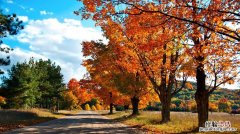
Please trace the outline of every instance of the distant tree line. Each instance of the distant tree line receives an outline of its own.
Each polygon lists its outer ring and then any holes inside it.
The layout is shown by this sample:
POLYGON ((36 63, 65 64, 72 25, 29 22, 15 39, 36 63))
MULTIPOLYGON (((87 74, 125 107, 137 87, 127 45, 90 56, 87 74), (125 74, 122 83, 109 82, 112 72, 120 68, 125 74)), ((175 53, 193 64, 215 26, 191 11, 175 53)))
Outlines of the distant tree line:
POLYGON ((10 70, 8 70, 8 77, 2 77, 1 92, 0 90, 1 96, 6 97, 6 104, 2 107, 7 108, 34 108, 32 107, 48 108, 57 107, 61 94, 62 90, 65 90, 63 80, 63 76, 61 73, 61 68, 54 63, 50 60, 45 61, 41 59, 36 62, 32 57, 30 60, 22 63, 18 63, 12 66, 10 70))

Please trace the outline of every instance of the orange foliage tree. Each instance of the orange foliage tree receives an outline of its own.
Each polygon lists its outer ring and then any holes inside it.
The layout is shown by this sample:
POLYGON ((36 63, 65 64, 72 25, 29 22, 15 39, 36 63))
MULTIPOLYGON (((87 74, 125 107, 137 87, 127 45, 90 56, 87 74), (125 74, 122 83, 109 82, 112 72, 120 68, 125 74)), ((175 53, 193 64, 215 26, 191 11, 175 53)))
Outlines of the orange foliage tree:
MULTIPOLYGON (((129 17, 124 25, 118 23, 110 19, 109 19, 102 25, 102 29, 103 29, 106 36, 109 40, 109 45, 115 50, 117 59, 116 62, 118 66, 122 67, 119 69, 135 74, 143 75, 151 85, 160 98, 162 105, 162 122, 168 122, 170 119, 170 102, 172 97, 182 89, 185 85, 188 76, 190 71, 185 69, 188 67, 182 65, 187 64, 189 59, 185 52, 186 47, 182 46, 178 46, 178 43, 181 43, 181 39, 184 38, 181 29, 180 31, 181 24, 178 25, 179 29, 173 28, 178 26, 172 25, 167 25, 174 30, 167 29, 161 26, 157 26, 153 28, 151 26, 141 25, 143 24, 148 23, 152 26, 154 22, 147 22, 147 20, 151 20, 154 18, 159 17, 154 15, 150 16, 146 14, 141 15, 143 16, 135 17, 129 17), (182 78, 183 78, 182 82, 178 82, 177 78, 182 78), (161 28, 161 32, 157 31, 161 28)), ((146 92, 147 92, 147 88, 143 88, 146 92)), ((126 74, 124 74, 126 79, 126 74)), ((110 60, 114 61, 115 59, 110 60)), ((143 82, 140 83, 144 84, 143 82)))
MULTIPOLYGON (((141 97, 147 94, 150 89, 146 90, 147 86, 146 81, 138 71, 131 73, 127 72, 127 70, 120 65, 122 64, 117 64, 117 61, 119 57, 114 50, 111 45, 105 45, 99 42, 95 42, 91 41, 93 42, 83 42, 83 48, 85 56, 89 56, 88 54, 93 55, 90 57, 94 57, 94 58, 86 60, 84 65, 87 67, 90 74, 93 79, 94 77, 94 81, 102 84, 102 87, 106 87, 102 90, 109 90, 109 92, 114 89, 121 93, 121 94, 126 95, 131 99, 131 101, 133 108, 133 113, 131 114, 138 114, 138 107, 140 100, 141 97), (90 65, 94 63, 94 67, 90 65), (91 54, 87 52, 91 51, 91 54), (88 63, 93 62, 90 64, 88 63), (100 74, 98 73, 101 72, 100 74), (100 75, 95 75, 98 74, 100 75)), ((114 95, 111 91, 110 96, 114 95)), ((145 100, 147 101, 146 97, 145 100)), ((102 93, 102 91, 99 92, 102 93)))
MULTIPOLYGON (((113 113, 113 108, 114 104, 117 105, 129 105, 129 101, 126 101, 126 97, 121 94, 115 89, 107 86, 107 85, 102 85, 105 84, 100 82, 102 81, 96 81, 95 77, 93 77, 89 78, 81 79, 80 82, 81 87, 83 87, 89 90, 93 90, 91 91, 95 94, 95 98, 97 98, 104 107, 104 109, 107 109, 109 105, 109 113, 113 113), (106 89, 105 86, 107 87, 106 89)), ((103 78, 102 80, 104 80, 103 78)))
POLYGON ((80 105, 86 102, 92 100, 90 99, 94 98, 94 94, 89 90, 85 88, 81 88, 80 85, 79 81, 78 81, 74 78, 73 78, 68 82, 68 86, 69 92, 70 90, 73 94, 74 95, 75 95, 78 101, 79 106, 80 105))
MULTIPOLYGON (((240 39, 239 30, 235 27, 239 22, 239 0, 228 0, 222 1, 218 0, 204 1, 191 0, 181 1, 169 1, 165 0, 157 1, 123 0, 116 2, 117 1, 97 0, 82 0, 84 7, 74 13, 78 14, 81 12, 82 18, 87 19, 92 18, 98 25, 103 26, 106 22, 108 23, 112 20, 119 22, 126 23, 127 18, 137 18, 140 16, 147 21, 136 24, 133 21, 132 24, 136 26, 135 31, 142 30, 138 28, 138 24, 142 26, 153 27, 147 32, 141 32, 142 36, 137 35, 139 41, 143 41, 145 39, 141 37, 146 35, 146 33, 161 32, 163 29, 154 29, 154 27, 162 26, 168 29, 172 29, 172 24, 179 24, 183 23, 186 27, 181 29, 186 30, 186 35, 187 39, 183 42, 184 46, 191 46, 189 53, 194 59, 191 65, 195 70, 197 85, 197 91, 195 95, 195 99, 197 103, 198 119, 198 126, 203 127, 205 122, 208 118, 209 95, 222 84, 227 83, 231 84, 236 81, 236 77, 239 73, 239 58, 236 57, 236 53, 239 52, 239 43, 240 39), (210 86, 206 89, 206 80, 210 86), (166 26, 166 24, 170 24, 170 26, 166 26), (151 16, 156 16, 152 18, 151 16)), ((119 30, 116 31, 115 37, 119 37, 119 30)), ((147 40, 147 44, 152 44, 151 41, 147 40)), ((123 33, 124 37, 126 37, 126 33, 123 33)), ((167 117, 169 112, 165 112, 167 117)), ((175 27, 179 29, 179 26, 175 27)), ((129 39, 133 41, 131 37, 129 39)), ((166 102, 168 99, 164 99, 166 102)), ((169 121, 169 118, 165 119, 169 121)), ((161 58, 165 59, 164 56, 161 58)))

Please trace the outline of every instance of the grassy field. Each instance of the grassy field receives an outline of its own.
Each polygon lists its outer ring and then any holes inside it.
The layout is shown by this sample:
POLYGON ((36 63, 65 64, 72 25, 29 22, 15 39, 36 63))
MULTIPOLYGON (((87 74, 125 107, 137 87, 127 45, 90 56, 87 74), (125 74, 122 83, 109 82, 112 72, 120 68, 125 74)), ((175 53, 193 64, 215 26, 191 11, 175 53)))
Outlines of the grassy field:
POLYGON ((66 115, 70 115, 75 114, 80 111, 71 111, 61 110, 57 113, 52 113, 48 110, 44 109, 29 109, 27 110, 0 110, 0 133, 6 131, 17 128, 20 128, 25 126, 32 125, 39 123, 44 122, 62 117, 66 115))
MULTIPOLYGON (((100 113, 116 121, 119 121, 125 124, 138 127, 139 128, 147 130, 151 133, 151 132, 156 133, 195 133, 194 129, 196 129, 197 125, 197 115, 196 113, 184 112, 171 112, 171 120, 169 123, 165 124, 160 124, 161 116, 160 117, 160 112, 148 112, 144 111, 139 115, 134 117, 130 116, 131 112, 132 111, 116 112, 114 114, 110 115, 107 114, 107 111, 101 111, 100 113)), ((236 133, 240 133, 240 115, 232 115, 225 113, 210 113, 209 116, 210 116, 210 120, 217 121, 230 121, 232 126, 238 129, 236 133)), ((226 133, 225 131, 224 134, 226 133)))

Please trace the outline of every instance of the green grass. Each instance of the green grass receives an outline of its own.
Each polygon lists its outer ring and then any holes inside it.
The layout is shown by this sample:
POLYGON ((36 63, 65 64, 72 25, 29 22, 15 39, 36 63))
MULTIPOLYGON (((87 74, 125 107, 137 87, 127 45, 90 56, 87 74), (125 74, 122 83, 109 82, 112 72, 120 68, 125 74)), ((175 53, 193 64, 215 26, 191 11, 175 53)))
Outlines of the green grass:
POLYGON ((71 111, 61 110, 57 113, 53 113, 46 109, 28 109, 26 110, 22 109, 18 110, 13 109, 9 110, 0 110, 0 132, 2 132, 17 128, 20 128, 25 126, 32 125, 39 123, 44 122, 62 117, 67 115, 71 115, 76 113, 79 111, 71 111))
MULTIPOLYGON (((146 112, 148 111, 141 112, 141 114, 137 116, 130 116, 131 112, 132 111, 129 111, 125 112, 117 112, 111 115, 105 114, 102 111, 101 113, 114 120, 117 121, 121 122, 128 125, 135 126, 139 127, 139 128, 148 130, 149 132, 168 133, 193 133, 197 126, 197 114, 195 113, 185 112, 171 112, 171 120, 169 123, 165 124, 160 124, 161 117, 160 112, 146 112)), ((239 129, 236 131, 240 132, 240 115, 232 115, 225 113, 212 113, 214 114, 209 114, 209 120, 218 121, 230 121, 232 125, 232 127, 239 129)))

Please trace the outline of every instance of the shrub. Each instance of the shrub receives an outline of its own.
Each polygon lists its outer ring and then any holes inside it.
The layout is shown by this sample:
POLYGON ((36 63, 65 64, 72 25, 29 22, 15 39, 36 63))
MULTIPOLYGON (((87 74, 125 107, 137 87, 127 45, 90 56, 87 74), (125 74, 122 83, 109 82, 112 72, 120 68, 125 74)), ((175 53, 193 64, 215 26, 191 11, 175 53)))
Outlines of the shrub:
POLYGON ((153 111, 160 111, 162 109, 160 107, 148 105, 144 110, 153 111))
POLYGON ((0 97, 0 106, 6 104, 6 98, 5 98, 1 96, 0 97))
POLYGON ((231 112, 231 106, 229 105, 231 105, 226 98, 222 98, 224 99, 220 99, 218 104, 218 108, 220 112, 229 112, 227 113, 231 112))
POLYGON ((100 104, 96 104, 96 106, 95 104, 96 110, 103 110, 102 106, 100 104))
POLYGON ((239 109, 233 110, 232 109, 231 114, 240 114, 240 107, 239 109))
POLYGON ((88 105, 90 104, 86 104, 85 106, 85 110, 91 110, 90 106, 88 105))
POLYGON ((175 107, 179 107, 182 102, 181 100, 177 99, 175 100, 174 100, 171 102, 177 106, 175 107))
POLYGON ((218 107, 216 103, 210 102, 209 103, 209 111, 213 112, 217 112, 218 111, 218 107))
POLYGON ((190 111, 195 112, 197 112, 197 105, 195 101, 193 101, 189 107, 190 111))
POLYGON ((116 106, 115 107, 116 111, 124 111, 125 110, 124 106, 118 105, 116 106))
POLYGON ((233 105, 232 106, 232 110, 236 110, 240 107, 239 106, 235 104, 233 105))
POLYGON ((171 104, 170 107, 172 109, 176 108, 176 105, 175 104, 171 104))
POLYGON ((90 108, 94 111, 96 111, 97 110, 95 106, 94 105, 90 108))
POLYGON ((77 97, 70 91, 67 91, 62 94, 64 101, 63 103, 64 107, 64 108, 72 110, 74 109, 78 109, 79 108, 78 101, 77 97))

